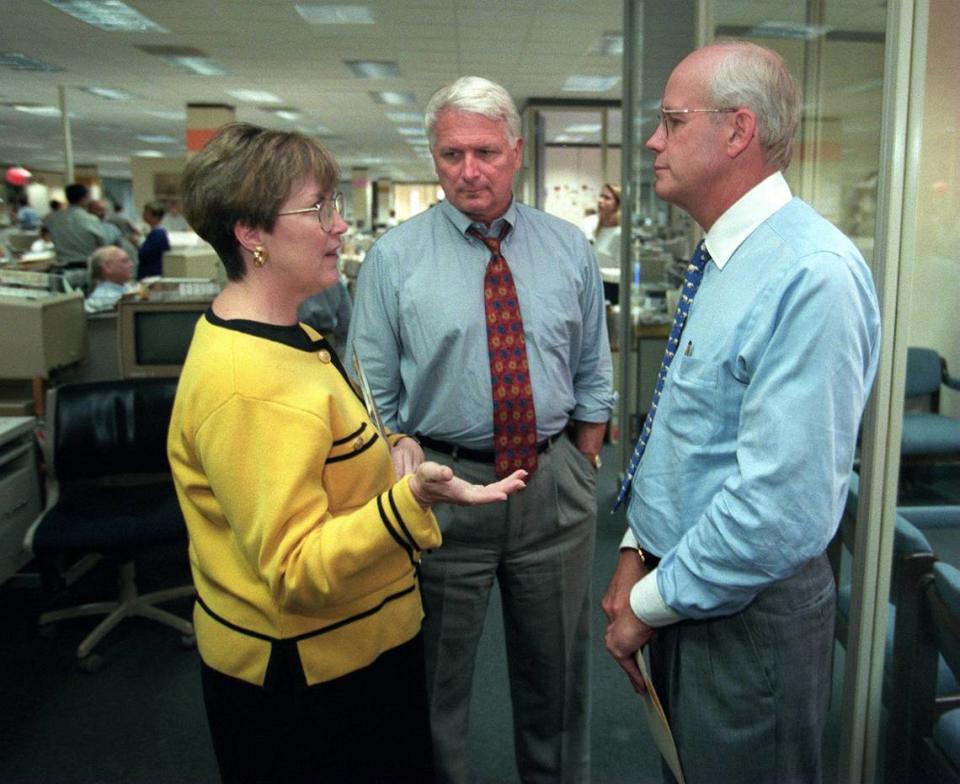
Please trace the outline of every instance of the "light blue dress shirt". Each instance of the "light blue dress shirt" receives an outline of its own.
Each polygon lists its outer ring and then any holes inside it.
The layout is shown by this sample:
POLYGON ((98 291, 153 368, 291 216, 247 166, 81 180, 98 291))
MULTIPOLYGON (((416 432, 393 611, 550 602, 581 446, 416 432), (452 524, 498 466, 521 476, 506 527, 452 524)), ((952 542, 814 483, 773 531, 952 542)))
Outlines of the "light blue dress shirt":
POLYGON ((681 617, 708 618, 742 610, 765 586, 788 576, 825 549, 836 530, 843 509, 861 415, 876 372, 880 335, 879 311, 871 273, 853 243, 806 204, 791 196, 779 173, 749 193, 715 224, 705 241, 719 263, 708 263, 664 387, 650 440, 633 483, 627 518, 634 538, 662 559, 657 569, 634 586, 630 602, 636 614, 653 625, 664 625, 681 617))
MULTIPOLYGON (((356 347, 385 425, 396 432, 418 432, 468 448, 490 450, 493 442, 493 418, 483 288, 490 252, 481 241, 465 234, 474 222, 446 200, 387 232, 371 249, 361 266, 347 346, 347 367, 356 347)), ((539 440, 559 433, 571 418, 587 422, 607 422, 613 407, 612 371, 599 270, 589 243, 575 225, 513 201, 506 213, 488 228, 476 223, 481 231, 497 237, 504 220, 513 227, 500 248, 511 269, 518 294, 525 333, 539 440)))
POLYGON ((108 311, 116 309, 120 300, 128 290, 124 285, 109 281, 101 280, 84 302, 85 313, 94 313, 108 311))

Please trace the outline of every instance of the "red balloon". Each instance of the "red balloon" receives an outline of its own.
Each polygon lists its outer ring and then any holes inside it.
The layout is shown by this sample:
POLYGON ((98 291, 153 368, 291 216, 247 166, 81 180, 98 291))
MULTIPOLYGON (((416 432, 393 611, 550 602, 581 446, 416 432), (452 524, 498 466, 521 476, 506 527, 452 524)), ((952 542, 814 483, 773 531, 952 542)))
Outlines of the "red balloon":
POLYGON ((17 187, 26 185, 32 179, 32 174, 25 168, 17 166, 12 166, 6 172, 5 179, 9 184, 17 187))

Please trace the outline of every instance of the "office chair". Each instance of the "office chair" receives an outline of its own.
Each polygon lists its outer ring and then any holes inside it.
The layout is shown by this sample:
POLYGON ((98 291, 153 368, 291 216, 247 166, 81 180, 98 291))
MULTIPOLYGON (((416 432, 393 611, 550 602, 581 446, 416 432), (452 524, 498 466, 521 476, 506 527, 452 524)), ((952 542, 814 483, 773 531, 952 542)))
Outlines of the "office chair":
POLYGON ((92 655, 93 648, 125 618, 138 615, 172 627, 182 634, 186 644, 192 641, 192 623, 154 605, 195 594, 192 584, 141 595, 137 589, 134 555, 145 548, 186 542, 186 531, 166 459, 166 435, 177 383, 175 378, 104 381, 63 385, 48 392, 47 418, 48 426, 45 453, 48 475, 48 504, 28 533, 25 541, 49 576, 52 566, 98 552, 119 566, 119 596, 115 599, 46 612, 38 618, 41 629, 63 619, 92 615, 106 615, 76 648, 82 668, 95 671, 101 664, 100 656, 92 655))
MULTIPOLYGON (((898 508, 895 523, 887 628, 884 660, 883 703, 895 711, 899 696, 895 685, 897 668, 909 655, 902 650, 905 640, 911 640, 916 631, 918 585, 930 572, 937 559, 922 527, 947 527, 960 524, 955 514, 937 522, 925 516, 920 508, 898 508)), ((842 568, 842 550, 853 553, 860 478, 853 472, 850 481, 847 502, 838 532, 828 549, 837 587, 837 603, 835 637, 846 648, 851 600, 850 570, 842 568)), ((960 681, 942 659, 937 670, 936 692, 941 708, 960 707, 960 681)))
POLYGON ((940 399, 941 389, 944 385, 951 389, 960 390, 960 378, 950 377, 945 360, 934 350, 928 348, 908 347, 905 393, 905 409, 901 445, 902 462, 909 465, 960 461, 960 420, 940 414, 940 399))
POLYGON ((904 697, 899 714, 892 717, 899 722, 899 731, 903 733, 904 748, 891 758, 890 782, 950 782, 960 784, 960 708, 941 712, 935 704, 938 661, 945 661, 954 674, 960 675, 960 570, 938 561, 917 589, 917 632, 909 641, 908 666, 897 669, 897 687, 904 697))

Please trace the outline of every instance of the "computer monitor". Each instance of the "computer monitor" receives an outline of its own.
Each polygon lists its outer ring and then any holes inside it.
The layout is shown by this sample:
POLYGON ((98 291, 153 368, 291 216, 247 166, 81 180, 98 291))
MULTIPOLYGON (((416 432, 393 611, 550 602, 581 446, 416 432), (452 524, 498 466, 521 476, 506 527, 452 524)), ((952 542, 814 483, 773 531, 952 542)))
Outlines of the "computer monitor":
POLYGON ((197 321, 210 306, 210 301, 154 300, 123 300, 118 309, 118 328, 121 376, 125 378, 164 377, 177 377, 185 360, 197 321))

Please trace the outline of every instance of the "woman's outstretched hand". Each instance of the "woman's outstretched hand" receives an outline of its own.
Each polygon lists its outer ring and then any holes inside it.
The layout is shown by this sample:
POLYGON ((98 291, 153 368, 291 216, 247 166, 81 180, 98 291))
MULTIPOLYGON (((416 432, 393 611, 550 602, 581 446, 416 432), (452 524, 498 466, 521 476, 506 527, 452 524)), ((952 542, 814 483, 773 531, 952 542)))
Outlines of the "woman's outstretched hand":
POLYGON ((429 507, 438 503, 449 503, 467 506, 486 504, 506 500, 508 496, 526 487, 527 471, 517 470, 507 477, 487 485, 472 484, 454 475, 452 468, 429 461, 420 464, 411 478, 410 487, 414 496, 422 506, 429 507))

